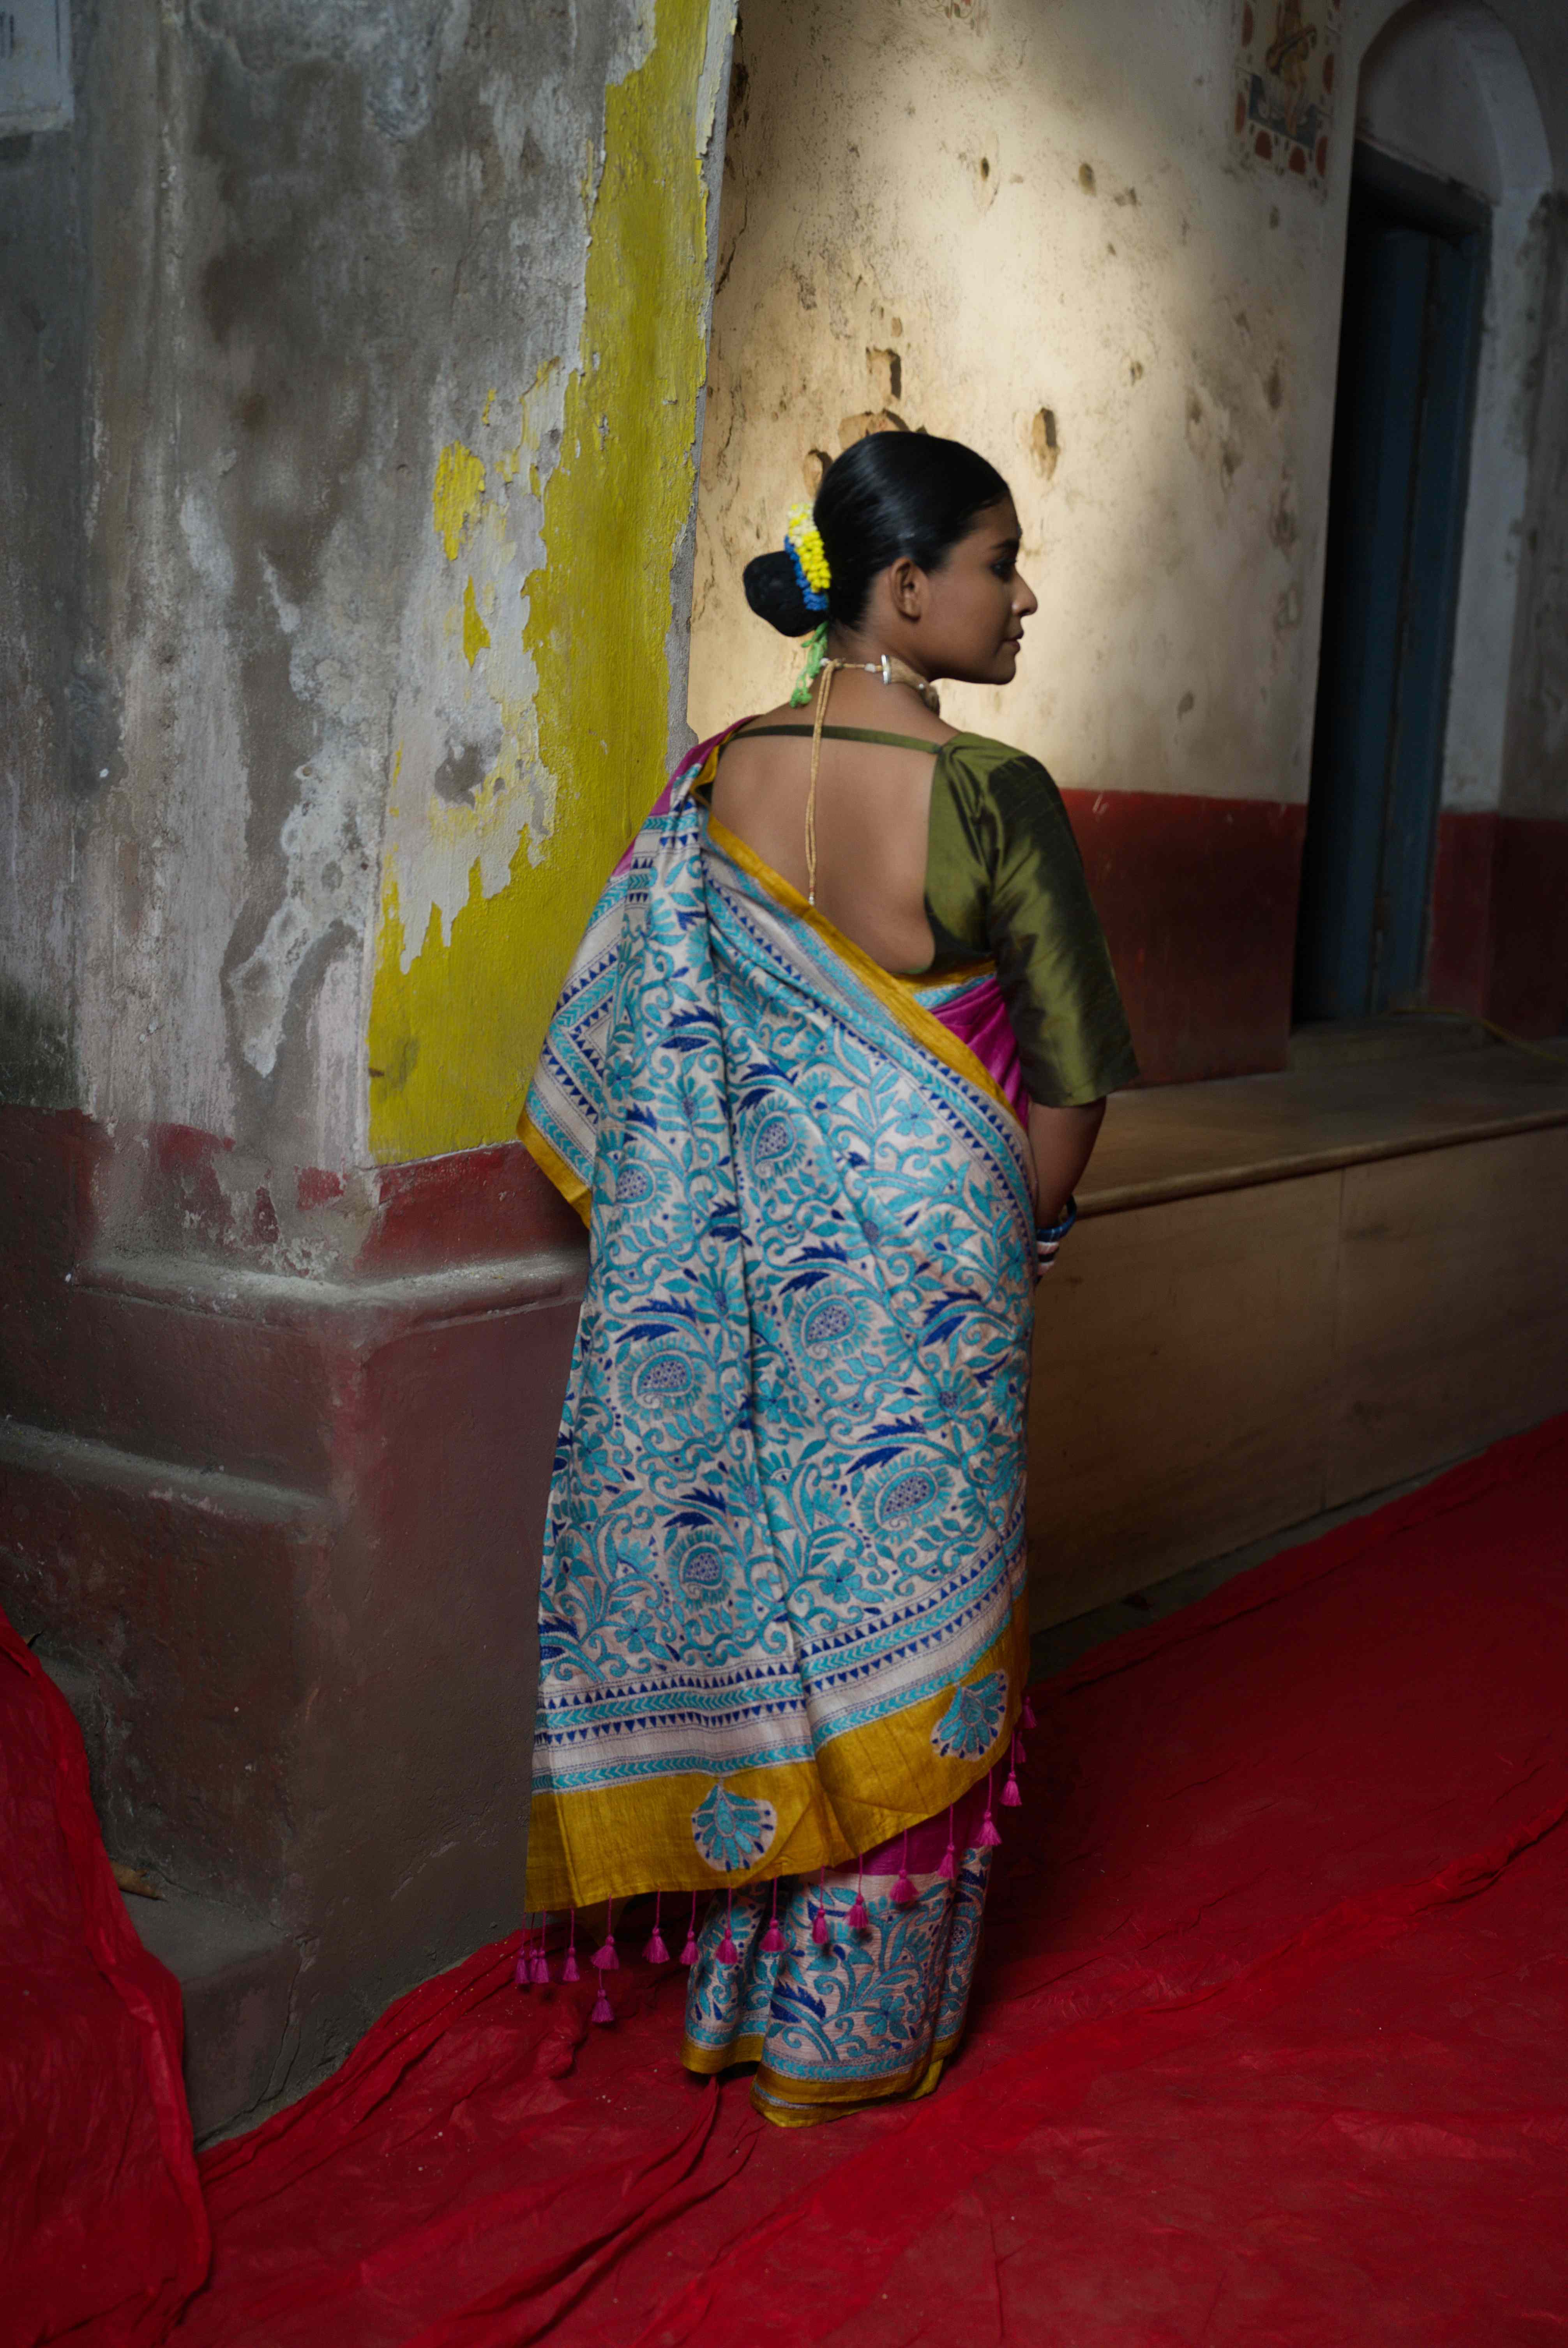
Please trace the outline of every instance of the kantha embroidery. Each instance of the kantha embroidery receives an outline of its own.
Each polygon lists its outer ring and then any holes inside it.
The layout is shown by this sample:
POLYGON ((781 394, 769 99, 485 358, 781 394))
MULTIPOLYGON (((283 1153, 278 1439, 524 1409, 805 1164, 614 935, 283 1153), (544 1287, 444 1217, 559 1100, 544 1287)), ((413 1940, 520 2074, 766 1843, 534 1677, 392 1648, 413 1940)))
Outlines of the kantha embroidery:
POLYGON ((938 1752, 947 1756, 979 1757, 988 1752, 996 1741, 1006 1713, 1007 1681, 1005 1673, 997 1670, 972 1685, 957 1688, 952 1702, 932 1733, 932 1742, 938 1752))

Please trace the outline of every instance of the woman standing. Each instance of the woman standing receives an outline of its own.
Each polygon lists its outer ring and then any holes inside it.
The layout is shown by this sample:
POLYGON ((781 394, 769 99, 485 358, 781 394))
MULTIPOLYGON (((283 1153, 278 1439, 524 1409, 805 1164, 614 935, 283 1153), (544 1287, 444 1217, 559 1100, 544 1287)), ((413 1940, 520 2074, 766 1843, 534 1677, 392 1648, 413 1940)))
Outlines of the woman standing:
POLYGON ((555 1467, 545 1552, 528 1905, 548 1910, 576 1911, 606 1902, 597 2018, 610 2018, 610 1901, 651 1890, 692 1972, 684 2060, 700 2072, 754 2062, 757 2108, 788 2125, 931 2086, 961 2034, 997 1823, 1009 1793, 1028 1657, 1023 1488, 1030 1304, 1112 1091, 1136 1073, 1123 1013, 1059 795, 1034 759, 939 721, 934 681, 1009 682, 1035 599, 1018 571, 1019 520, 1002 477, 959 443, 889 433, 860 441, 833 465, 784 551, 747 567, 748 600, 786 634, 817 633, 794 702, 702 745, 678 770, 601 900, 564 990, 521 1127, 533 1154, 590 1224, 591 1265, 555 1467))

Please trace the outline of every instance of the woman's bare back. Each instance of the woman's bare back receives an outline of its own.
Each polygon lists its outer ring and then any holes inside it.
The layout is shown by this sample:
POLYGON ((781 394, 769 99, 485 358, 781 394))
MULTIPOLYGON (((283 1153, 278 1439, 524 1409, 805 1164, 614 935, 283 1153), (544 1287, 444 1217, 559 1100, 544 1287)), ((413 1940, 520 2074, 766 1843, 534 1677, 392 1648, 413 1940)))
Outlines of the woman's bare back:
MULTIPOLYGON (((885 970, 915 975, 929 967, 936 948, 925 910, 928 828, 934 755, 920 749, 824 738, 817 789, 816 909, 885 970)), ((805 821, 814 710, 784 705, 752 722, 756 727, 801 726, 798 736, 742 732, 725 747, 712 789, 712 816, 804 896, 806 892, 805 821)), ((935 752, 956 731, 928 712, 914 696, 853 672, 835 677, 826 722, 929 740, 935 752)))

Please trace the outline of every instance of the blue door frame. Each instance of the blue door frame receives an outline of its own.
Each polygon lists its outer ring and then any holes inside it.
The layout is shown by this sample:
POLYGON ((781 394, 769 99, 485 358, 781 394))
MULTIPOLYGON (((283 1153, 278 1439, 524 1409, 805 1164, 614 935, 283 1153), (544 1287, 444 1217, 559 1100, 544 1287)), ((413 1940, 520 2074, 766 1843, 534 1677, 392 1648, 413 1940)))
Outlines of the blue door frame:
POLYGON ((1295 1014, 1298 1020, 1358 1017, 1419 1002, 1422 988, 1487 249, 1487 208, 1479 201, 1358 148, 1348 229, 1312 778, 1297 933, 1295 1014))

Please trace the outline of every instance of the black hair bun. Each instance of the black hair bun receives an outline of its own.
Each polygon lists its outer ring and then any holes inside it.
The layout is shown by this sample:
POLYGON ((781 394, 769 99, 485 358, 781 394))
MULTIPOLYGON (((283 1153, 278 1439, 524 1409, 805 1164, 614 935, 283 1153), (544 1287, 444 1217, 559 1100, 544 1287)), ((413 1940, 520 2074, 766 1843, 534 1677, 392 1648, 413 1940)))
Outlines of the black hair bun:
POLYGON ((743 587, 750 608, 785 636, 798 638, 813 633, 824 615, 807 604, 790 553, 782 551, 765 553, 750 560, 743 572, 743 587))

